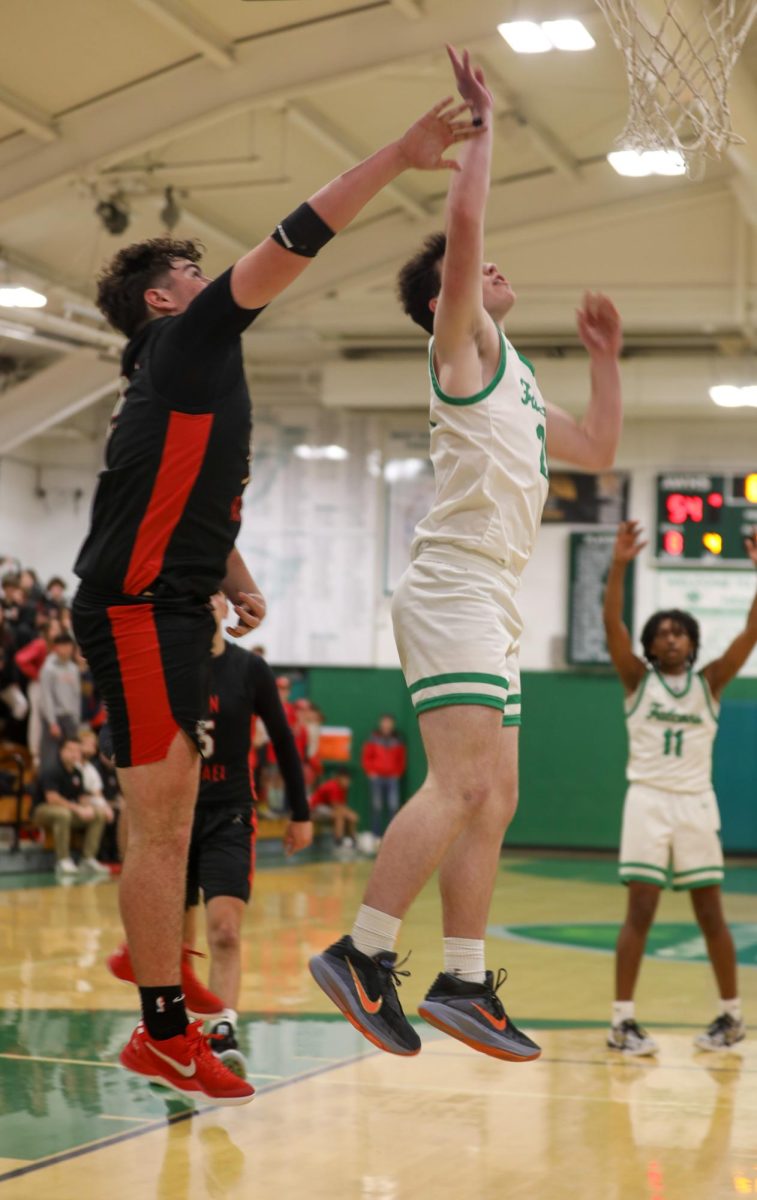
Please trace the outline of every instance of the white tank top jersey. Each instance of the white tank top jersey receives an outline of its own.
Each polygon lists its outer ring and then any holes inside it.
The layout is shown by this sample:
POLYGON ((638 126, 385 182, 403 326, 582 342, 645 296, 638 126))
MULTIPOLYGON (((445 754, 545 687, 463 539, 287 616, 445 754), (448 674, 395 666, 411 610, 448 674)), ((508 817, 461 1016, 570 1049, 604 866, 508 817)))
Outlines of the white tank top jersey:
POLYGON ((689 670, 685 676, 665 677, 655 670, 649 670, 635 693, 626 699, 626 720, 629 744, 627 780, 678 793, 698 793, 712 790, 712 749, 718 726, 719 705, 715 702, 703 674, 689 670))
POLYGON ((444 543, 489 556, 519 577, 529 558, 540 523, 548 488, 548 472, 546 454, 546 408, 529 361, 521 357, 499 328, 500 360, 496 374, 487 388, 468 398, 448 397, 440 388, 433 363, 433 338, 429 346, 431 447, 430 452, 435 474, 435 499, 429 514, 417 524, 412 552, 414 558, 423 543, 444 543))

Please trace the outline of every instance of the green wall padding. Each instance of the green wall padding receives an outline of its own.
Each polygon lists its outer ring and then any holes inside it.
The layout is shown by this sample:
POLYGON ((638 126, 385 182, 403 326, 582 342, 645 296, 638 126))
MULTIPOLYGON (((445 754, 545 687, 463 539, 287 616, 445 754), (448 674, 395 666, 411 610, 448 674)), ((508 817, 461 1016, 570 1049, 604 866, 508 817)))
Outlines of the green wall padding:
MULTIPOLYGON (((613 849, 618 847, 625 782, 626 739, 622 710, 622 689, 612 673, 564 672, 525 672, 522 679, 524 721, 521 734, 520 807, 507 838, 511 845, 613 849)), ((393 712, 407 741, 409 766, 403 789, 405 799, 419 787, 425 775, 425 758, 410 700, 400 670, 361 668, 312 668, 309 673, 310 696, 326 713, 328 722, 353 728, 353 781, 350 800, 363 816, 362 827, 370 825, 368 785, 359 767, 360 748, 382 712, 393 712)), ((715 753, 714 778, 721 809, 725 850, 757 854, 757 679, 735 680, 726 691, 715 753)))

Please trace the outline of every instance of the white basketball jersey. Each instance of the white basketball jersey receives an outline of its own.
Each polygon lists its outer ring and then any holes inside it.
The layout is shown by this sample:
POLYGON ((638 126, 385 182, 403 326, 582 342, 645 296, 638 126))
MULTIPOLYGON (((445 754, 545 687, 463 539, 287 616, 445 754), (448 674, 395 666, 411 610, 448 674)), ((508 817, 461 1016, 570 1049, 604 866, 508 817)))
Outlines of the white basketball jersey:
POLYGON ((470 398, 451 398, 441 391, 433 365, 433 338, 429 346, 431 445, 430 451, 435 475, 435 498, 430 513, 416 526, 413 557, 422 543, 444 543, 485 554, 519 575, 528 561, 539 526, 548 488, 548 472, 546 456, 546 409, 530 363, 522 358, 499 329, 501 353, 498 369, 489 386, 470 398))
POLYGON ((717 732, 719 707, 714 700, 704 676, 689 670, 685 676, 665 677, 655 670, 649 670, 637 690, 626 702, 626 720, 629 744, 627 780, 674 792, 695 793, 709 791, 712 786, 712 747, 717 732))

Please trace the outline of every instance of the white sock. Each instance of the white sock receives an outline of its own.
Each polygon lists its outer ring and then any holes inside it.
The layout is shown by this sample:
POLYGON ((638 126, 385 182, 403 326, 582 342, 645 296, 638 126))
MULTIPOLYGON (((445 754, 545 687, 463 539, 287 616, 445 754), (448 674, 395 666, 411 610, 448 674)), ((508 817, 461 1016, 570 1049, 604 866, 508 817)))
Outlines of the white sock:
POLYGON ((620 1025, 623 1021, 635 1019, 635 1005, 634 1001, 614 1001, 612 1009, 612 1026, 620 1025))
POLYGON ((395 946, 401 925, 400 919, 363 904, 358 911, 351 933, 352 939, 356 949, 371 958, 381 951, 393 951, 395 946))
POLYGON ((235 1030, 238 1023, 238 1012, 230 1007, 225 1007, 222 1014, 214 1023, 215 1025, 220 1021, 226 1021, 230 1023, 235 1030))
POLYGON ((742 1020, 742 1010, 740 998, 737 997, 729 1000, 721 1000, 721 1013, 730 1016, 733 1020, 738 1022, 742 1020))
POLYGON ((444 972, 453 975, 465 982, 476 983, 484 983, 486 973, 483 940, 449 937, 445 937, 443 941, 444 951, 444 972))

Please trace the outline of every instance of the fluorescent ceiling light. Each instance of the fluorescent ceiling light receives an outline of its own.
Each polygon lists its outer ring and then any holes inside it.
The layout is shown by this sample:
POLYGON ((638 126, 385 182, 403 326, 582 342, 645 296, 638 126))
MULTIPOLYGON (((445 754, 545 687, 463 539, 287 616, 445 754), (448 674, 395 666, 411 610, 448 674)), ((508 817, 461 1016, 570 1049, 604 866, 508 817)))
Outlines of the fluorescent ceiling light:
POLYGON ((306 444, 300 444, 294 447, 293 452, 296 457, 308 461, 328 460, 333 461, 343 461, 349 458, 349 451, 343 447, 335 444, 323 446, 313 446, 306 444))
POLYGON ((556 49, 566 51, 581 51, 592 49, 596 44, 593 38, 582 22, 576 19, 563 19, 543 22, 541 28, 556 49))
POLYGON ((608 153, 607 160, 618 174, 629 177, 643 177, 655 174, 672 176, 685 174, 686 168, 684 160, 678 152, 670 150, 654 150, 640 151, 627 149, 608 153))
POLYGON ((519 21, 502 23, 497 27, 500 34, 515 52, 527 54, 542 53, 555 49, 567 51, 582 51, 595 47, 595 41, 580 20, 569 18, 538 23, 531 21, 519 21))
POLYGON ((0 306, 11 308, 33 308, 44 307, 47 303, 46 296, 27 287, 11 285, 1 285, 0 290, 0 306))
POLYGON ((498 25, 498 32, 513 50, 518 53, 530 54, 547 52, 553 48, 553 44, 540 25, 530 21, 516 21, 498 25))
POLYGON ((709 389, 710 397, 717 406, 730 408, 745 407, 757 407, 757 385, 740 386, 732 385, 716 385, 709 389))

